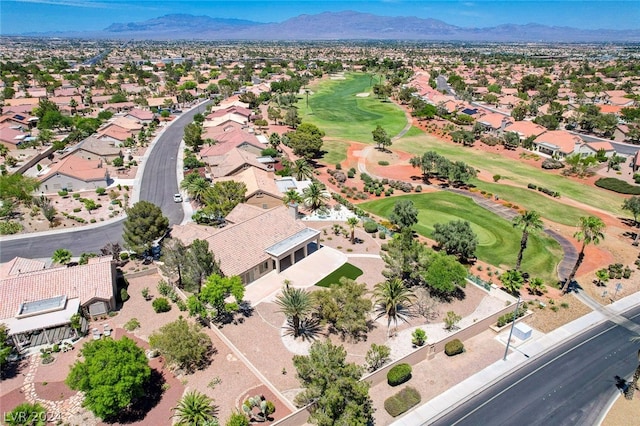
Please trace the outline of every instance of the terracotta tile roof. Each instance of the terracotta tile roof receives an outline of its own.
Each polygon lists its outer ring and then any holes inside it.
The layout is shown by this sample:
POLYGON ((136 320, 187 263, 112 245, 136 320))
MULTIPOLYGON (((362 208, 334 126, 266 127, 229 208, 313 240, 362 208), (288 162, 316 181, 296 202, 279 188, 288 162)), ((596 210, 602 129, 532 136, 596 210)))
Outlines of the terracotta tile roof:
POLYGON ((606 141, 599 141, 597 142, 587 142, 586 145, 591 148, 596 152, 600 150, 600 149, 604 149, 606 152, 615 151, 615 149, 610 142, 606 141))
POLYGON ((44 182, 56 174, 61 174, 79 179, 85 182, 104 180, 107 172, 106 168, 98 166, 103 162, 92 160, 87 160, 73 155, 69 155, 58 162, 51 164, 48 170, 43 175, 38 177, 41 182, 44 182))
POLYGON ((129 131, 140 131, 144 126, 137 121, 124 117, 119 117, 110 123, 110 125, 114 125, 125 129, 129 131))
POLYGON ((104 137, 109 137, 122 142, 128 138, 133 137, 132 133, 121 127, 115 125, 111 125, 98 132, 98 138, 102 139, 104 137))
POLYGON ((29 105, 33 107, 38 106, 40 98, 30 97, 32 98, 26 98, 8 99, 4 100, 4 102, 6 106, 10 106, 29 105))
POLYGON ((44 269, 46 265, 45 262, 33 259, 29 259, 20 257, 16 257, 10 261, 0 265, 0 280, 23 273, 38 271, 44 269))
POLYGON ((623 106, 615 105, 598 105, 598 107, 601 113, 606 114, 620 114, 622 109, 623 109, 623 106))
POLYGON ((14 317, 18 312, 21 303, 28 301, 36 301, 63 295, 69 298, 79 298, 82 304, 87 302, 94 298, 109 300, 114 296, 113 283, 115 268, 110 255, 105 257, 95 258, 89 264, 70 267, 62 267, 35 271, 7 277, 0 280, 0 320, 14 317))
POLYGON ((27 134, 19 130, 8 127, 2 127, 0 130, 0 142, 6 143, 17 147, 17 145, 23 141, 27 134))
POLYGON ((138 120, 145 120, 143 121, 152 120, 156 116, 150 111, 135 108, 130 111, 129 111, 125 117, 125 118, 130 116, 135 119, 138 120))
POLYGON ((512 124, 506 127, 506 131, 510 132, 514 132, 519 133, 521 137, 526 138, 533 135, 538 136, 548 130, 544 127, 536 124, 530 121, 517 121, 512 124))
POLYGON ((623 97, 613 97, 609 99, 609 102, 613 105, 628 106, 633 105, 634 101, 631 99, 623 97))
POLYGON ((244 166, 248 167, 252 166, 266 170, 270 168, 267 164, 260 163, 257 159, 256 155, 239 148, 233 148, 223 154, 216 156, 210 156, 202 159, 210 166, 211 174, 215 177, 221 177, 233 175, 235 173, 244 166))
POLYGON ((301 221, 293 219, 287 206, 283 206, 268 210, 263 210, 262 213, 243 222, 235 224, 230 224, 223 228, 214 230, 211 234, 211 228, 200 225, 190 224, 174 227, 172 231, 173 236, 182 240, 186 244, 190 244, 195 238, 206 239, 209 243, 209 247, 219 261, 222 272, 227 276, 239 275, 256 266, 270 258, 265 249, 307 228, 301 221))
POLYGON ((504 120, 506 120, 506 125, 512 124, 513 120, 509 117, 499 113, 490 113, 482 116, 477 119, 479 123, 489 126, 494 129, 500 129, 504 120))
POLYGON ((225 218, 228 222, 235 224, 239 223, 244 222, 257 216, 263 213, 265 209, 249 204, 241 203, 236 206, 225 218))
POLYGON ((563 130, 556 130, 552 131, 548 131, 538 136, 533 142, 538 144, 543 143, 557 146, 560 152, 566 154, 570 154, 575 151, 576 147, 582 144, 582 139, 578 136, 563 130))
POLYGON ((113 156, 120 155, 122 152, 120 148, 115 146, 107 141, 100 139, 93 135, 80 142, 71 153, 81 150, 103 156, 113 156))
POLYGON ((249 167, 238 173, 232 176, 218 178, 217 181, 234 181, 243 183, 247 186, 246 199, 247 199, 259 192, 271 195, 277 198, 283 198, 275 182, 275 175, 271 172, 266 171, 255 167, 249 167))

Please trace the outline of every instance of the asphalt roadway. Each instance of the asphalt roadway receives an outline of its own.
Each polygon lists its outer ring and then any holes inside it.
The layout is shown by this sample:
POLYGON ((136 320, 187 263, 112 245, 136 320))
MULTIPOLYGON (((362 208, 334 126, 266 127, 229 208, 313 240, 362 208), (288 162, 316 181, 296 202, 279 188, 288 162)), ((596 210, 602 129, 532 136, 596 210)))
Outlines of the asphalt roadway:
MULTIPOLYGON (((140 200, 149 201, 161 207, 162 211, 170 219, 170 225, 178 224, 182 222, 184 215, 181 204, 173 202, 173 196, 178 190, 176 167, 177 158, 182 137, 185 126, 193 121, 194 114, 204 111, 205 103, 184 113, 168 126, 156 142, 151 152, 145 161, 140 188, 140 200)), ((115 221, 104 224, 91 225, 71 231, 67 230, 51 231, 35 235, 4 237, 0 240, 0 263, 6 262, 17 256, 32 258, 49 258, 57 248, 68 248, 75 256, 85 252, 97 252, 109 242, 123 242, 122 238, 124 217, 115 221)))
MULTIPOLYGON (((514 372, 430 424, 439 426, 520 425, 596 425, 612 397, 619 390, 617 386, 622 378, 629 378, 637 366, 637 344, 629 341, 635 334, 625 328, 607 321, 577 336, 539 357, 530 361, 514 372)), ((635 307, 622 315, 640 325, 640 307, 635 307)))

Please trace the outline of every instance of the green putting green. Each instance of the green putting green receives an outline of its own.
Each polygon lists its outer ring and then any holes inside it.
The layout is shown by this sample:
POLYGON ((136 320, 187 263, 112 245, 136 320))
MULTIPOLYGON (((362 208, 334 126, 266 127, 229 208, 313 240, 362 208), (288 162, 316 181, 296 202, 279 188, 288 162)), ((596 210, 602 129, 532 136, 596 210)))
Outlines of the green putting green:
MULTIPOLYGON (((447 192, 437 192, 436 193, 409 195, 381 199, 360 204, 363 209, 379 216, 388 218, 395 204, 401 200, 410 199, 419 211, 417 224, 414 228, 419 234, 431 238, 435 223, 444 223, 454 220, 464 220, 469 222, 479 241, 476 253, 479 259, 495 266, 506 269, 514 266, 519 249, 522 232, 514 227, 510 222, 477 205, 470 198, 447 192)), ((539 277, 549 284, 555 284, 557 280, 556 268, 562 254, 559 243, 544 234, 530 236, 523 258, 522 269, 533 277, 539 277)))
POLYGON ((349 263, 346 263, 333 272, 315 284, 316 286, 325 287, 329 287, 332 285, 339 283, 340 278, 345 277, 354 280, 363 274, 363 271, 359 268, 349 263))
MULTIPOLYGON (((324 80, 310 87, 312 93, 308 98, 308 107, 306 97, 301 98, 297 104, 299 115, 303 122, 309 122, 314 124, 324 131, 328 137, 345 140, 349 140, 373 144, 372 132, 378 124, 385 129, 388 135, 392 137, 399 133, 406 124, 406 118, 403 111, 396 105, 391 102, 378 99, 372 92, 370 75, 361 73, 346 73, 344 79, 330 80, 324 80)), ((330 147, 327 151, 331 154, 330 147)))

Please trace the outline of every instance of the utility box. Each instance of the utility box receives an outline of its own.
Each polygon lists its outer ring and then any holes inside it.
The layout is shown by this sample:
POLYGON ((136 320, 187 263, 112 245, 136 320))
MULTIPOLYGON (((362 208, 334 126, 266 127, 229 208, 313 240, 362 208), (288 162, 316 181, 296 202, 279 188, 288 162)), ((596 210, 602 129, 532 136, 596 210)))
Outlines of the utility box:
POLYGON ((528 339, 530 338, 532 334, 532 330, 529 326, 524 323, 520 322, 515 324, 513 331, 514 336, 519 339, 523 341, 528 339))

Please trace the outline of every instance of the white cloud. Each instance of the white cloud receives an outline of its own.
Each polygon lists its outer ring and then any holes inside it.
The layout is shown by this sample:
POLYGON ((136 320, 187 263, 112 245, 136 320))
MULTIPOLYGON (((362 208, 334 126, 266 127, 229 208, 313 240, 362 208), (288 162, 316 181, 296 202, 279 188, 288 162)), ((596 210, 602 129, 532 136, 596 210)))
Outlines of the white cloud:
POLYGON ((74 0, 7 0, 17 3, 23 3, 42 4, 69 7, 92 8, 112 8, 113 4, 92 1, 74 0))

